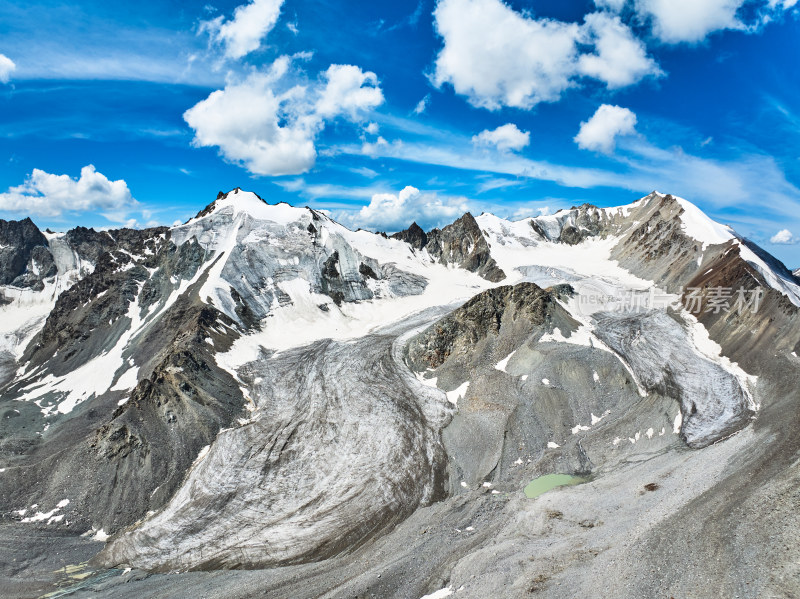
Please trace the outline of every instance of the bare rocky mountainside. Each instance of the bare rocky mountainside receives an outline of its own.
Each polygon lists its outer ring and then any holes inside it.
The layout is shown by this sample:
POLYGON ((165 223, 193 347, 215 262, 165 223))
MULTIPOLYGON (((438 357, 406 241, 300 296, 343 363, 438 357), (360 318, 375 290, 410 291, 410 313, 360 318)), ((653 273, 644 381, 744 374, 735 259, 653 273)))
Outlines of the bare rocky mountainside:
POLYGON ((276 598, 779 597, 800 597, 800 357, 800 279, 775 258, 682 199, 655 192, 630 205, 603 209, 588 205, 516 222, 469 212, 448 226, 427 232, 415 224, 392 236, 350 230, 315 210, 270 203, 238 188, 219 197, 185 224, 148 230, 43 232, 29 219, 0 223, 0 594, 4 597, 272 597, 276 598))

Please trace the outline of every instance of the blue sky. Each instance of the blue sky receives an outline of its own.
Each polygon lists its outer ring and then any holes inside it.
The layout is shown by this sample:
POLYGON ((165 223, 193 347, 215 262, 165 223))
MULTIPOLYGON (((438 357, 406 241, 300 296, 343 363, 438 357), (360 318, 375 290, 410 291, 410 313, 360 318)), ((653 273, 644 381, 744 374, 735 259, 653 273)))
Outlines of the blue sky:
POLYGON ((604 207, 631 202, 654 189, 680 195, 762 245, 796 269, 800 264, 800 24, 796 0, 611 0, 577 1, 421 0, 362 3, 328 0, 264 0, 200 3, 165 1, 136 3, 4 1, 0 13, 0 219, 31 217, 42 227, 167 225, 190 217, 222 191, 241 185, 267 199, 326 209, 345 224, 378 230, 397 230, 416 220, 427 227, 449 223, 466 210, 519 218, 590 202, 604 207))

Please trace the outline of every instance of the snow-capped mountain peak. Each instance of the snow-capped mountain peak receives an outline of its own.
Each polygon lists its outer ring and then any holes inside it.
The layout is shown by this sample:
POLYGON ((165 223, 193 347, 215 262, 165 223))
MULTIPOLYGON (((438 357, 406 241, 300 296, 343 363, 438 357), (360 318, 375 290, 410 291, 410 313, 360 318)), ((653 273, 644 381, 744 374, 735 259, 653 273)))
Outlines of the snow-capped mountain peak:
POLYGON ((216 200, 210 204, 186 224, 209 216, 216 213, 225 213, 235 217, 241 214, 260 220, 286 224, 299 221, 309 213, 309 209, 296 207, 284 202, 274 204, 270 204, 254 192, 245 191, 238 187, 227 193, 219 193, 216 200))

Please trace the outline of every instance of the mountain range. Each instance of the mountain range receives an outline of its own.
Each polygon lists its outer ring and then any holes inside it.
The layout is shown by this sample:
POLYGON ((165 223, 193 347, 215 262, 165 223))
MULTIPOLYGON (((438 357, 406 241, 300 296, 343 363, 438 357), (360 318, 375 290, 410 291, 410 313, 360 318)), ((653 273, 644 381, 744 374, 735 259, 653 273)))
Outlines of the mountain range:
POLYGON ((8 597, 35 597, 49 593, 150 597, 380 597, 793 596, 800 593, 798 387, 800 336, 800 279, 770 254, 681 198, 654 192, 631 204, 609 209, 588 205, 516 221, 468 213, 441 229, 425 231, 415 223, 393 235, 350 230, 321 211, 268 202, 239 188, 222 194, 185 224, 147 229, 40 231, 32 220, 0 221, 0 584, 8 597), (539 496, 534 488, 558 473, 571 481, 539 496))

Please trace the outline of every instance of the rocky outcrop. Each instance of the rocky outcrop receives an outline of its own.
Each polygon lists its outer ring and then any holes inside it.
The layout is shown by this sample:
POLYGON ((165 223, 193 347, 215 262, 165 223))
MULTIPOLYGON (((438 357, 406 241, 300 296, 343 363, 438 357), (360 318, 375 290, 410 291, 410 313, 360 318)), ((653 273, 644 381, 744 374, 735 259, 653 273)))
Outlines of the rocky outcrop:
POLYGON ((604 236, 611 232, 615 232, 614 219, 609 213, 590 204, 585 204, 566 210, 562 210, 551 216, 537 218, 530 221, 533 229, 538 235, 547 240, 563 243, 569 245, 577 245, 589 237, 604 236))
MULTIPOLYGON (((57 503, 67 494, 73 511, 69 518, 72 526, 83 530, 92 526, 110 533, 130 524, 161 505, 175 492, 200 450, 211 443, 218 432, 243 413, 244 397, 232 376, 217 365, 213 355, 228 348, 238 336, 236 323, 218 310, 199 301, 198 291, 204 279, 197 276, 206 254, 194 239, 177 248, 158 230, 123 232, 115 249, 98 254, 97 268, 60 296, 45 325, 24 356, 32 375, 20 378, 4 390, 4 397, 12 397, 40 381, 66 376, 98 358, 98 368, 109 368, 101 359, 121 343, 123 363, 116 379, 129 369, 136 375, 129 387, 115 387, 70 409, 63 417, 56 412, 47 419, 55 425, 55 433, 39 437, 17 462, 13 472, 13 491, 0 498, 0 511, 18 505, 57 503), (197 280, 180 295, 174 294, 183 281, 197 280), (122 248, 138 249, 136 256, 122 248)), ((12 428, 3 434, 2 454, 12 456, 20 447, 13 439, 23 431, 12 428)), ((27 420, 42 421, 36 404, 23 401, 27 420)), ((57 393, 42 396, 41 408, 62 400, 57 393)), ((107 373, 90 373, 99 378, 107 373)))
POLYGON ((140 288, 150 277, 149 271, 157 269, 168 254, 165 229, 127 230, 99 233, 91 229, 78 228, 71 231, 66 236, 76 253, 84 259, 96 263, 94 270, 60 295, 41 332, 28 347, 23 360, 34 365, 48 364, 54 374, 64 374, 107 350, 110 343, 119 338, 126 322, 119 322, 127 313, 129 304, 136 299, 140 288), (56 352, 60 357, 53 361, 56 352))
POLYGON ((703 243, 688 236, 685 232, 681 216, 684 210, 676 199, 671 195, 661 196, 653 194, 649 199, 633 209, 628 219, 631 224, 621 241, 613 250, 612 257, 619 261, 621 265, 642 277, 654 281, 662 288, 675 291, 697 272, 703 262, 704 256, 703 243))
POLYGON ((394 239, 398 239, 407 243, 416 250, 421 250, 427 245, 428 237, 422 228, 414 221, 409 228, 389 236, 394 239))
POLYGON ((557 301, 559 295, 566 296, 571 293, 571 288, 566 286, 555 289, 542 289, 533 283, 521 283, 513 286, 501 286, 478 294, 461 307, 413 339, 407 347, 407 359, 412 368, 418 370, 433 369, 443 364, 451 354, 465 352, 490 334, 497 334, 506 320, 511 321, 522 319, 528 322, 528 326, 560 326, 576 324, 557 301))
POLYGON ((43 288, 42 280, 54 276, 57 272, 57 268, 51 254, 48 250, 48 241, 30 218, 19 221, 7 221, 0 219, 0 285, 9 285, 39 290, 43 288))
POLYGON ((758 270, 741 256, 741 247, 732 241, 690 279, 686 283, 682 298, 683 306, 697 317, 723 349, 723 353, 741 364, 749 372, 757 374, 770 370, 776 353, 800 351, 800 309, 789 300, 786 295, 770 286, 758 270))
POLYGON ((503 280, 506 276, 491 256, 489 245, 483 235, 475 219, 469 212, 451 224, 446 226, 442 230, 434 229, 427 234, 427 242, 424 247, 432 257, 442 264, 447 265, 453 265, 476 273, 489 281, 496 282, 503 280))

